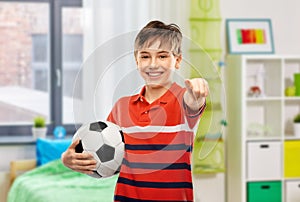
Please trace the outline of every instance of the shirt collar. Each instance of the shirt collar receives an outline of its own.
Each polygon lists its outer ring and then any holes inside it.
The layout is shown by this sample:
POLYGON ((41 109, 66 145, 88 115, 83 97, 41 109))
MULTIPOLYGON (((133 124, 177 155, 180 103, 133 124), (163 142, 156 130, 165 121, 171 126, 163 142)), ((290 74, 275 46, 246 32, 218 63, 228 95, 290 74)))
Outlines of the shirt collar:
POLYGON ((140 93, 132 96, 132 102, 144 101, 142 100, 145 99, 143 95, 144 95, 146 88, 146 86, 145 86, 141 89, 140 93))
MULTIPOLYGON (((164 103, 164 104, 168 103, 169 99, 169 96, 166 94, 173 94, 175 90, 176 88, 177 90, 178 85, 174 82, 165 94, 160 97, 159 100, 160 103, 164 103)), ((139 101, 143 102, 145 100, 144 93, 145 95, 146 86, 143 86, 143 87, 140 92, 141 93, 132 96, 132 102, 134 102, 134 103, 139 101)))

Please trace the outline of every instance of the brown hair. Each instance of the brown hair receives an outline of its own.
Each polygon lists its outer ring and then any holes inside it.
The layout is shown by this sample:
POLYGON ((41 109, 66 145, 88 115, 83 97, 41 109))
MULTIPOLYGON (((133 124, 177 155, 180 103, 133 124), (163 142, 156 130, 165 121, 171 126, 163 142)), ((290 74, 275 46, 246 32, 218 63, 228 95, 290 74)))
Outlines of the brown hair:
POLYGON ((182 34, 179 27, 175 24, 171 24, 167 25, 160 21, 151 21, 144 27, 141 30, 136 37, 134 47, 134 53, 136 57, 136 55, 138 50, 142 48, 151 46, 154 42, 160 41, 160 47, 168 47, 173 53, 173 54, 177 56, 181 54, 181 48, 182 34))

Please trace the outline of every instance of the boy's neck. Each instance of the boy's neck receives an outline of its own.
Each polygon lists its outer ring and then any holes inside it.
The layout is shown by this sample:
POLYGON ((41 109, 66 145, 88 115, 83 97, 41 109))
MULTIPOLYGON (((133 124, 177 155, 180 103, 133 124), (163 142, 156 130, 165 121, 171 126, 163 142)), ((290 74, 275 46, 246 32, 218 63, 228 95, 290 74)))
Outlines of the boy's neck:
POLYGON ((150 103, 150 104, 165 94, 172 85, 172 83, 171 83, 166 86, 156 86, 146 85, 146 88, 144 96, 148 103, 150 103))

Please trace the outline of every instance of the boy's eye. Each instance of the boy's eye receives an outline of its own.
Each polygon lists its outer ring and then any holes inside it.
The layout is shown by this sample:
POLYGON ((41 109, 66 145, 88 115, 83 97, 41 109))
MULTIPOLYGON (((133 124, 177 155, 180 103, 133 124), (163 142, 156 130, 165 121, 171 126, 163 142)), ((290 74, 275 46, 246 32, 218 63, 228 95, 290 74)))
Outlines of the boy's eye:
POLYGON ((142 55, 141 58, 144 59, 149 58, 149 56, 147 55, 142 55))
POLYGON ((159 58, 163 59, 168 57, 168 55, 160 55, 159 58))

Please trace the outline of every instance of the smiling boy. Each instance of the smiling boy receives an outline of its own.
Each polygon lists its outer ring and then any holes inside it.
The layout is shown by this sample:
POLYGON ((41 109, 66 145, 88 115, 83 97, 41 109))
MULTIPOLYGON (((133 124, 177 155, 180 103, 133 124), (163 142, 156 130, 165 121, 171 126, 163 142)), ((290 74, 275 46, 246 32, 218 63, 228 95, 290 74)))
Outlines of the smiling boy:
MULTIPOLYGON (((209 91, 207 82, 201 78, 190 79, 185 80, 185 88, 181 87, 173 81, 173 75, 175 70, 180 68, 182 57, 181 47, 182 35, 178 27, 174 24, 167 25, 159 21, 151 21, 139 32, 135 40, 134 53, 137 68, 145 83, 139 94, 123 97, 117 101, 110 113, 107 120, 115 123, 122 127, 125 143, 125 153, 115 191, 115 201, 145 202, 156 201, 193 201, 193 190, 191 170, 191 156, 194 134, 199 119, 205 108, 205 101, 209 91)), ((62 156, 63 163, 68 167, 76 171, 90 174, 97 164, 88 153, 75 153, 75 147, 79 141, 75 141, 62 156)))

